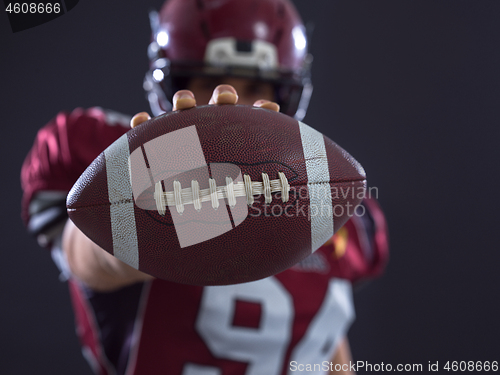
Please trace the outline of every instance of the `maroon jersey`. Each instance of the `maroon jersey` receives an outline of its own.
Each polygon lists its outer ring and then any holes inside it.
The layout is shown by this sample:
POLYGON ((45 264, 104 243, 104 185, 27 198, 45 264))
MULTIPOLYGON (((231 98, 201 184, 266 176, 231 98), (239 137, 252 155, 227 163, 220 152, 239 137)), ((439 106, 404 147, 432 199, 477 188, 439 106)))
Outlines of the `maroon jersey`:
MULTIPOLYGON (((274 276, 254 282, 227 286, 204 287, 183 285, 160 280, 132 285, 111 293, 97 293, 69 276, 69 283, 77 327, 84 354, 97 374, 144 374, 221 375, 286 374, 291 372, 290 363, 305 364, 320 364, 331 359, 340 340, 347 330, 354 316, 350 282, 373 276, 381 272, 387 258, 387 235, 384 216, 375 200, 368 199, 363 202, 364 215, 355 216, 316 252, 292 268, 274 276)), ((38 236, 42 244, 52 244, 54 253, 59 250, 61 225, 66 220, 64 202, 66 194, 90 162, 111 143, 128 130, 129 117, 97 108, 77 109, 70 113, 61 113, 39 132, 22 168, 23 204, 23 217, 29 230, 38 236)))

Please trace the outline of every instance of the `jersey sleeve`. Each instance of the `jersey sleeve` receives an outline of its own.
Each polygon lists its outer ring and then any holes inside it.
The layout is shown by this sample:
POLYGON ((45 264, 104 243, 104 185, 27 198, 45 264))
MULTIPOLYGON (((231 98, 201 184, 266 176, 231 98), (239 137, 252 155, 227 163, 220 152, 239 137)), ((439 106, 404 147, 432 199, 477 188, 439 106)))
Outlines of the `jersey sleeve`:
POLYGON ((70 112, 61 112, 46 125, 38 131, 33 145, 25 159, 21 171, 21 185, 23 190, 22 207, 22 218, 29 232, 37 236, 41 245, 48 245, 53 234, 66 220, 67 216, 65 202, 67 194, 75 182, 93 160, 108 146, 129 129, 130 116, 128 116, 94 107, 89 109, 78 108, 70 112))
POLYGON ((330 262, 332 268, 333 276, 340 278, 349 280, 354 283, 373 278, 382 274, 388 261, 389 253, 389 246, 387 224, 384 214, 377 201, 371 197, 363 200, 360 206, 356 209, 355 213, 347 223, 341 228, 337 232, 323 247, 327 248, 325 253, 329 254, 330 262))

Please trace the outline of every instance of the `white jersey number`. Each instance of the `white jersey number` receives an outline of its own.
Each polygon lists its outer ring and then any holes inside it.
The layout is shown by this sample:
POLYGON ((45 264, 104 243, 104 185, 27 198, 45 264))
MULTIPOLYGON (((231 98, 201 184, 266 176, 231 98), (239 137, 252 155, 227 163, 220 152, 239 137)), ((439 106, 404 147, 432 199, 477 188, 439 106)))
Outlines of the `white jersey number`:
MULTIPOLYGON (((275 277, 271 277, 262 280, 236 285, 205 287, 196 324, 196 329, 214 356, 221 358, 248 363, 246 375, 280 375, 284 366, 289 367, 284 361, 292 333, 294 310, 292 296, 275 277), (243 327, 233 325, 236 301, 259 303, 261 307, 261 316, 258 328, 243 327)), ((302 339, 294 348, 291 359, 303 363, 319 363, 323 360, 330 360, 331 353, 346 329, 353 315, 350 287, 349 283, 338 280, 332 280, 322 305, 302 339), (324 353, 325 345, 330 345, 331 349, 328 354, 324 353)), ((183 375, 219 375, 223 372, 216 367, 202 366, 193 363, 185 366, 183 375)))

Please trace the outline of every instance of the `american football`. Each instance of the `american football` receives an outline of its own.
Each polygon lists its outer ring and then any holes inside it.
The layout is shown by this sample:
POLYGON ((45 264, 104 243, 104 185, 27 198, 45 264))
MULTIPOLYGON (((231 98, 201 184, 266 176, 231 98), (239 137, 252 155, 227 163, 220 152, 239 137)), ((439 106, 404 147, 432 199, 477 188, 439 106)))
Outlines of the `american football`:
POLYGON ((307 125, 288 116, 261 108, 239 105, 201 106, 158 116, 130 130, 100 154, 75 183, 67 198, 67 209, 70 218, 87 236, 102 248, 133 267, 161 279, 193 285, 225 285, 252 281, 276 274, 298 263, 320 247, 348 220, 363 197, 366 184, 365 172, 359 163, 332 140, 307 125))

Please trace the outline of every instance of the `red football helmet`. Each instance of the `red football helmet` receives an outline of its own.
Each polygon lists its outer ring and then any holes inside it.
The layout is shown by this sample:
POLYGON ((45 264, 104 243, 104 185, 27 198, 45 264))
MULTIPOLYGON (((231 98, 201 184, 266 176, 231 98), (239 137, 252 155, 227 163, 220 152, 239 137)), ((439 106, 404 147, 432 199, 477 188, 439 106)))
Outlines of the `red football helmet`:
POLYGON ((282 112, 301 120, 305 115, 312 91, 310 76, 311 55, 307 53, 307 40, 304 26, 293 4, 288 0, 169 0, 163 6, 160 12, 151 12, 150 17, 153 35, 148 51, 150 62, 150 69, 146 75, 144 85, 152 111, 155 116, 170 110, 173 95, 177 90, 185 88, 191 76, 230 76, 270 82, 275 86, 276 98, 282 112))

